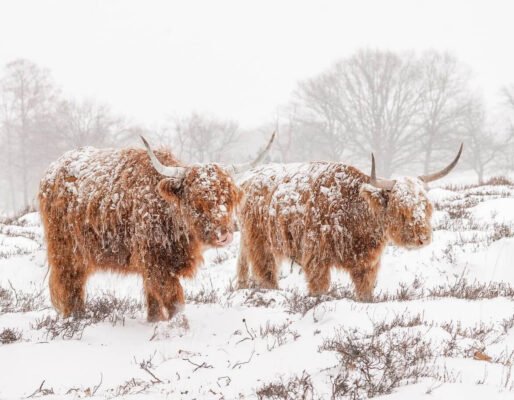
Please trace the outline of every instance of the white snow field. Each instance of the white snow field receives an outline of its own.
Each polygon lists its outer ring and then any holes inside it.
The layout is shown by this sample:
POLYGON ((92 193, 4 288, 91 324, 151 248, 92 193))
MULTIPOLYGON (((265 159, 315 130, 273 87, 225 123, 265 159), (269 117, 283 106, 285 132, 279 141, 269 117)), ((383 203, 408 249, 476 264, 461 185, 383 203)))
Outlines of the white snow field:
POLYGON ((0 225, 0 400, 28 398, 63 399, 89 398, 172 399, 324 399, 336 398, 421 399, 514 399, 514 185, 504 184, 431 189, 430 195, 435 205, 433 244, 413 252, 389 246, 384 256, 373 303, 356 302, 350 281, 344 272, 333 272, 331 293, 318 298, 307 297, 304 278, 298 265, 282 265, 280 290, 233 289, 239 237, 227 248, 207 251, 204 264, 195 279, 183 282, 188 297, 184 311, 167 322, 147 323, 141 281, 137 276, 122 277, 104 273, 93 276, 88 283, 88 311, 84 320, 60 319, 49 302, 46 256, 40 224, 36 212, 0 225))

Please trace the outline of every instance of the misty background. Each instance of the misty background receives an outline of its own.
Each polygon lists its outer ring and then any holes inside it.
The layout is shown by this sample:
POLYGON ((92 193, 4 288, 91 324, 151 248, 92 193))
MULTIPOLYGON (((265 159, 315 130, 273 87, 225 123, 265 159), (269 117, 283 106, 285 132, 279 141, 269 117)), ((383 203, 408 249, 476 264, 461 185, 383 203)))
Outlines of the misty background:
POLYGON ((33 204, 39 181, 46 168, 66 150, 88 145, 100 147, 140 146, 138 135, 145 134, 154 146, 167 146, 184 162, 235 162, 251 159, 275 129, 279 133, 269 161, 288 162, 326 159, 350 163, 368 171, 371 151, 375 153, 379 176, 426 173, 445 165, 454 155, 461 141, 466 144, 460 169, 474 171, 477 181, 514 171, 514 58, 511 41, 514 34, 510 2, 494 1, 417 2, 413 1, 312 2, 292 1, 247 3, 232 1, 191 1, 183 4, 159 1, 31 1, 0 1, 0 215, 13 213, 33 204))

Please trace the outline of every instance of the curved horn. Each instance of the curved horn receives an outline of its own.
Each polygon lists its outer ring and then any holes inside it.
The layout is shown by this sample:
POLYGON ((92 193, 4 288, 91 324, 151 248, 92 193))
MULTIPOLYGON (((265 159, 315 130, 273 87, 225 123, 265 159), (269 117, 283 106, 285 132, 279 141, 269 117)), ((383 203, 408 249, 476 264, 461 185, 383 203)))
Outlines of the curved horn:
POLYGON ((231 165, 232 171, 233 169, 234 174, 238 174, 246 171, 252 168, 253 168, 262 162, 265 157, 269 152, 273 142, 276 135, 276 131, 275 133, 274 131, 268 143, 265 148, 258 156, 255 160, 250 162, 238 164, 235 164, 231 165))
POLYGON ((371 155, 372 157, 371 177, 370 183, 371 185, 381 189, 390 190, 391 190, 395 183, 395 180, 379 179, 376 178, 376 175, 375 160, 373 152, 371 155))
POLYGON ((184 178, 186 170, 186 167, 174 166, 166 166, 161 163, 157 158, 144 137, 140 136, 146 148, 149 157, 154 168, 161 174, 165 176, 173 178, 180 179, 184 178))
POLYGON ((462 142, 456 157, 455 158, 448 166, 437 172, 432 174, 419 176, 420 179, 426 183, 440 179, 447 175, 456 165, 458 162, 462 152, 463 148, 463 144, 462 142))

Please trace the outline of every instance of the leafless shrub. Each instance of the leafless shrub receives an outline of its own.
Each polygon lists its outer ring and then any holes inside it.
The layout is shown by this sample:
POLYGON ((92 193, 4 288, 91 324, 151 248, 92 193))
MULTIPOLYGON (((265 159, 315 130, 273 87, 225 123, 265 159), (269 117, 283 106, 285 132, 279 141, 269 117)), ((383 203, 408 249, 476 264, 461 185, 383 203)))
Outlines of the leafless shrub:
POLYGON ((492 227, 492 233, 488 238, 490 242, 492 242, 505 238, 510 237, 514 237, 514 228, 504 223, 494 223, 492 227))
POLYGON ((35 206, 29 205, 27 206, 8 217, 2 218, 0 218, 0 222, 1 224, 10 225, 16 224, 18 219, 27 214, 36 211, 34 207, 35 206))
MULTIPOLYGON (((453 297, 461 299, 477 300, 501 297, 514 298, 514 288, 509 283, 503 282, 492 282, 484 283, 475 281, 471 283, 462 274, 455 282, 443 284, 430 288, 424 288, 418 276, 412 283, 400 282, 398 288, 395 293, 385 292, 376 292, 370 302, 377 303, 396 301, 410 301, 428 297, 435 298, 440 298, 453 297)), ((304 315, 312 309, 326 302, 343 299, 358 301, 351 285, 332 288, 327 294, 313 297, 303 293, 296 289, 288 290, 284 297, 285 311, 292 314, 297 313, 304 315)))
POLYGON ((249 290, 245 300, 244 305, 252 307, 269 307, 275 303, 276 303, 276 299, 272 296, 270 296, 271 291, 259 288, 254 288, 249 290))
POLYGON ((499 297, 503 297, 514 298, 514 288, 509 283, 503 282, 490 282, 486 283, 478 282, 469 283, 465 277, 462 276, 452 284, 446 285, 440 285, 436 287, 428 289, 428 295, 431 297, 452 297, 471 300, 488 299, 499 297))
POLYGON ((447 190, 460 191, 469 189, 478 188, 485 186, 510 186, 514 185, 514 183, 509 178, 502 176, 496 176, 490 178, 482 183, 474 184, 469 184, 461 185, 449 184, 442 187, 447 190))
MULTIPOLYGON (((344 299, 358 301, 355 291, 351 285, 333 286, 326 294, 318 296, 311 296, 302 293, 296 289, 291 289, 285 297, 285 304, 286 312, 291 313, 299 313, 304 315, 310 310, 325 302, 344 299)), ((400 282, 398 288, 395 293, 381 292, 376 292, 370 302, 375 303, 394 301, 408 301, 418 299, 423 297, 425 292, 423 288, 420 284, 419 277, 416 277, 413 283, 400 282)))
POLYGON ((188 303, 199 304, 209 304, 218 303, 220 299, 219 298, 218 294, 214 288, 207 289, 203 288, 195 293, 186 292, 186 299, 188 303))
POLYGON ((44 291, 43 289, 32 292, 23 292, 16 289, 9 282, 9 289, 4 288, 0 288, 0 314, 6 313, 23 312, 38 311, 44 309, 45 300, 44 291))
POLYGON ((440 325, 441 328, 445 330, 451 335, 450 339, 444 342, 440 351, 443 356, 448 357, 454 357, 458 356, 467 357, 474 357, 476 353, 485 354, 486 341, 494 342, 498 340, 498 337, 493 340, 489 340, 491 335, 495 332, 495 327, 492 325, 486 325, 482 323, 472 327, 463 328, 459 322, 455 323, 451 321, 440 325), (463 339, 471 339, 475 342, 469 345, 469 341, 465 348, 459 347, 459 341, 463 339))
POLYGON ((52 340, 58 337, 66 340, 75 339, 80 340, 86 327, 91 325, 94 323, 89 319, 83 319, 79 317, 62 318, 56 314, 54 317, 48 316, 40 319, 36 319, 35 323, 30 327, 37 330, 45 330, 47 339, 52 340))
POLYGON ((103 297, 95 298, 91 301, 86 303, 85 311, 80 315, 68 318, 62 318, 58 315, 52 316, 48 316, 36 320, 32 328, 38 330, 45 330, 48 339, 52 340, 58 337, 66 340, 73 339, 81 339, 85 328, 97 323, 108 321, 114 326, 120 322, 123 326, 127 317, 135 318, 138 313, 142 312, 143 307, 142 304, 133 299, 127 298, 120 299, 112 295, 104 295, 103 297))
POLYGON ((332 399, 342 398, 359 399, 387 394, 391 393, 394 388, 404 385, 415 383, 421 378, 433 376, 433 354, 429 342, 424 341, 420 333, 389 331, 378 336, 378 330, 367 336, 360 335, 355 331, 338 331, 333 339, 325 339, 319 350, 324 351, 334 351, 338 353, 341 363, 341 372, 332 379, 332 399))
POLYGON ((211 260, 213 264, 218 265, 223 263, 231 258, 233 256, 227 251, 217 251, 215 256, 211 260))
POLYGON ((5 310, 8 310, 11 305, 12 300, 12 296, 10 291, 2 287, 0 287, 0 313, 4 313, 8 311, 5 310))
POLYGON ((117 397, 144 392, 147 389, 151 387, 153 383, 139 379, 132 378, 124 383, 125 384, 120 385, 115 388, 107 390, 112 397, 117 397))
POLYGON ((414 316, 405 314, 397 315, 390 321, 382 321, 373 323, 374 335, 380 335, 398 327, 405 328, 423 325, 424 323, 423 315, 421 313, 414 316))
POLYGON ((84 317, 86 319, 91 319, 93 323, 108 321, 114 326, 120 322, 123 326, 126 318, 134 319, 137 315, 143 311, 143 305, 138 301, 129 297, 119 298, 109 294, 104 294, 102 297, 94 298, 86 304, 86 311, 84 317))
POLYGON ((290 291, 290 294, 285 297, 285 304, 286 312, 293 314, 298 313, 304 315, 310 310, 322 303, 333 300, 333 298, 327 295, 313 296, 309 296, 300 292, 298 289, 294 289, 290 291))
POLYGON ((286 343, 291 339, 295 342, 301 335, 296 331, 291 329, 290 326, 291 323, 287 321, 281 324, 274 325, 267 321, 265 326, 260 326, 259 331, 260 337, 263 339, 272 339, 273 343, 267 346, 269 351, 286 343))
POLYGON ((514 326, 514 314, 509 318, 503 319, 500 323, 501 328, 502 327, 504 335, 505 334, 507 334, 509 330, 513 328, 514 326))
POLYGON ((509 186, 513 186, 514 182, 506 177, 504 176, 494 176, 496 177, 492 177, 484 182, 484 185, 498 186, 499 185, 509 186))
MULTIPOLYGON (((461 205, 457 205, 455 206, 450 206, 443 209, 448 213, 448 214, 451 220, 468 218, 469 220, 471 213, 466 209, 469 208, 461 205)), ((478 202, 468 206, 471 207, 475 205, 479 203, 478 202)))
POLYGON ((3 344, 9 344, 21 340, 22 336, 22 332, 18 330, 9 328, 4 328, 0 333, 0 343, 3 344))
MULTIPOLYGON (((41 244, 42 238, 41 234, 30 227, 26 227, 22 224, 16 225, 6 225, 0 224, 0 233, 6 236, 15 237, 23 237, 34 241, 41 244)), ((30 250, 21 249, 17 247, 18 253, 23 252, 30 252, 30 250)))
POLYGON ((356 295, 354 290, 350 283, 346 285, 332 285, 330 289, 327 294, 330 297, 335 300, 346 299, 356 300, 356 295))
POLYGON ((27 396, 27 398, 32 398, 38 395, 44 396, 51 395, 55 394, 53 388, 44 388, 45 380, 43 380, 40 385, 31 395, 27 396))
POLYGON ((301 376, 295 376, 286 381, 282 379, 277 381, 265 384, 258 388, 256 392, 257 398, 260 400, 266 399, 279 400, 311 400, 315 398, 313 386, 310 375, 304 371, 301 376))
POLYGON ((190 330, 190 326, 188 320, 184 314, 180 313, 172 317, 169 321, 158 323, 154 326, 154 330, 151 337, 148 339, 151 341, 166 340, 173 336, 177 336, 182 337, 190 330))

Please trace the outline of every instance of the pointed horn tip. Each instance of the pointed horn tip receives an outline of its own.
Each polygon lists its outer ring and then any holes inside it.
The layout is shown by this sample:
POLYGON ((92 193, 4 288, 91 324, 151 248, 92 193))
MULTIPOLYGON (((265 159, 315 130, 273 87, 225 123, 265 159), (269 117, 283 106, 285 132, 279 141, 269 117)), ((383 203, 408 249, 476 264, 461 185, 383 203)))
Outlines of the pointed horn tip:
POLYGON ((276 136, 276 131, 273 131, 273 132, 270 139, 268 143, 268 146, 267 147, 271 146, 272 142, 273 143, 276 136))
POLYGON ((274 131, 271 136, 271 137, 266 146, 263 152, 263 154, 269 151, 274 141, 276 135, 276 131, 274 131))
POLYGON ((149 145, 147 141, 144 137, 145 136, 140 135, 141 141, 142 139, 144 146, 145 144, 145 147, 149 148, 149 145))
POLYGON ((429 175, 422 175, 418 177, 423 181, 423 182, 428 183, 442 178, 448 174, 457 164, 461 156, 463 149, 463 143, 462 141, 457 154, 453 161, 446 167, 440 171, 429 175))

